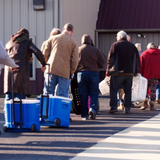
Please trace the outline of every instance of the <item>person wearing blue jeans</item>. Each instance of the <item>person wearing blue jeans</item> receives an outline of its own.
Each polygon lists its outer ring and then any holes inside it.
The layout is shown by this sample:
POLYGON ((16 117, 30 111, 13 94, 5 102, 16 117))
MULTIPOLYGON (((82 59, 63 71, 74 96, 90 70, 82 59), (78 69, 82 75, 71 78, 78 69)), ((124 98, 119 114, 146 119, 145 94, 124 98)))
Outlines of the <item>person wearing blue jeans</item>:
MULTIPOLYGON (((26 95, 24 94, 19 95, 21 94, 19 93, 14 93, 14 98, 16 98, 20 99, 20 95, 21 97, 21 99, 25 99, 26 97, 26 95)), ((9 100, 13 98, 12 96, 12 92, 7 92, 5 95, 5 100, 9 100)))
POLYGON ((102 51, 101 51, 97 48, 93 46, 92 40, 90 36, 86 34, 84 34, 81 40, 82 44, 79 48, 79 53, 80 59, 77 71, 77 79, 80 97, 81 105, 81 114, 82 120, 86 120, 89 118, 93 120, 96 119, 97 108, 99 89, 99 74, 100 68, 104 68, 106 64, 106 57, 102 51), (90 95, 90 100, 91 98, 89 113, 88 110, 88 98, 90 95))
POLYGON ((55 95, 64 97, 68 97, 69 88, 70 80, 70 79, 65 78, 51 74, 46 74, 45 77, 44 92, 43 90, 44 94, 47 94, 48 91, 48 94, 54 95, 55 94, 55 95), (55 93, 54 93, 55 89, 55 88, 58 83, 58 91, 55 93), (48 81, 48 77, 49 79, 49 84, 48 81))
POLYGON ((45 73, 46 74, 45 79, 44 94, 47 94, 47 92, 54 95, 56 85, 58 85, 58 89, 56 92, 56 96, 68 97, 70 81, 71 78, 74 74, 77 68, 79 59, 78 48, 76 41, 70 36, 73 34, 73 25, 69 23, 68 23, 66 24, 65 24, 62 30, 62 33, 53 36, 46 41, 45 46, 43 52, 46 62, 49 66, 46 70, 45 73), (49 85, 48 82, 48 76, 49 78, 49 85))
POLYGON ((79 91, 80 92, 81 106, 81 116, 84 118, 88 118, 88 97, 89 95, 91 100, 90 102, 90 106, 92 109, 92 113, 93 111, 95 115, 97 112, 98 95, 99 93, 98 84, 99 86, 99 73, 97 72, 87 71, 83 71, 85 72, 78 72, 77 78, 79 91))
POLYGON ((156 91, 156 103, 160 104, 160 82, 159 80, 158 85, 156 91))

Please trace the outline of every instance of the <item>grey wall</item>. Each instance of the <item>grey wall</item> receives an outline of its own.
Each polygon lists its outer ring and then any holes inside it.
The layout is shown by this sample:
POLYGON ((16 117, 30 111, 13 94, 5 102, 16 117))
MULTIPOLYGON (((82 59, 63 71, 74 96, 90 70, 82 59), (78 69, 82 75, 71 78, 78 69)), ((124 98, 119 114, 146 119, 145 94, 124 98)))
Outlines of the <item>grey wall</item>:
MULTIPOLYGON (((143 35, 147 36, 145 38, 139 37, 138 36, 139 33, 133 33, 127 32, 130 37, 131 37, 131 41, 133 44, 137 43, 141 43, 142 49, 142 51, 146 50, 147 44, 150 42, 154 42, 158 47, 160 44, 160 33, 156 32, 158 33, 152 33, 146 32, 148 33, 143 32, 143 35)), ((108 52, 112 43, 116 41, 116 33, 118 32, 112 33, 99 32, 97 35, 97 45, 107 56, 108 54, 108 52)))

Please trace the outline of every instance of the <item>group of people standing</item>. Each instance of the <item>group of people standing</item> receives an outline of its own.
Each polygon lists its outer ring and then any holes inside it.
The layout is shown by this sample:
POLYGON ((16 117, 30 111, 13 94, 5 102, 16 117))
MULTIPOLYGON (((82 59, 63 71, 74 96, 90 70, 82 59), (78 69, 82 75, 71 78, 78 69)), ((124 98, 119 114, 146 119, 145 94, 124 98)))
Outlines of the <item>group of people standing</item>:
MULTIPOLYGON (((43 93, 46 94, 50 94, 64 97, 68 97, 70 82, 71 78, 76 75, 80 95, 81 105, 81 114, 82 120, 92 119, 92 120, 96 119, 98 99, 99 89, 99 75, 100 69, 107 67, 106 72, 106 76, 111 76, 110 85, 110 107, 109 113, 113 113, 117 112, 117 93, 121 87, 123 89, 125 94, 124 101, 124 113, 130 113, 131 104, 131 91, 133 76, 136 76, 139 72, 148 79, 150 90, 150 98, 151 96, 150 106, 155 100, 154 92, 153 88, 156 88, 158 83, 158 79, 160 79, 160 64, 156 62, 160 59, 160 55, 159 50, 155 49, 154 43, 152 43, 150 49, 148 50, 140 56, 138 51, 134 44, 130 42, 130 38, 124 30, 117 33, 117 42, 113 43, 108 54, 108 60, 104 53, 94 46, 92 39, 88 34, 83 34, 81 41, 81 46, 78 48, 76 41, 71 37, 74 29, 72 24, 68 23, 64 25, 62 31, 55 27, 51 32, 49 38, 41 45, 41 50, 36 47, 29 38, 29 31, 24 28, 20 29, 16 34, 12 35, 11 40, 5 45, 5 50, 1 43, 1 47, 3 51, 0 51, 0 56, 4 57, 8 60, 2 61, 5 65, 4 76, 4 92, 6 95, 6 100, 12 99, 12 88, 11 84, 13 67, 17 71, 14 75, 14 97, 20 97, 20 93, 23 99, 31 95, 30 84, 29 76, 30 78, 29 62, 32 58, 32 54, 33 52, 41 64, 42 68, 41 69, 44 73, 45 77, 43 93), (90 97, 90 108, 88 111, 88 97, 90 97), (6 49, 8 54, 4 53, 6 49), (154 63, 154 67, 150 65, 154 63)), ((145 107, 146 100, 145 99, 143 107, 145 107)))
MULTIPOLYGON (((111 75, 110 98, 111 98, 110 103, 111 108, 108 113, 113 113, 118 111, 117 108, 117 93, 122 87, 125 95, 124 99, 123 108, 121 105, 118 109, 124 110, 125 113, 130 113, 130 109, 132 105, 131 98, 131 92, 132 82, 133 76, 137 76, 138 72, 139 73, 148 80, 148 89, 146 94, 146 98, 142 103, 141 110, 145 110, 148 106, 149 105, 150 106, 150 110, 155 110, 156 92, 157 87, 159 83, 160 77, 160 51, 157 47, 154 42, 150 42, 147 46, 147 50, 143 52, 140 51, 140 45, 139 43, 135 44, 135 45, 128 41, 127 38, 127 33, 123 31, 121 31, 117 33, 117 42, 113 43, 109 52, 108 57, 108 66, 106 71, 106 75, 109 76, 111 75)), ((157 100, 158 104, 159 100, 157 100)))
POLYGON ((45 79, 43 93, 46 94, 50 94, 59 96, 68 97, 70 81, 76 72, 77 74, 78 85, 80 90, 81 106, 81 113, 82 119, 89 119, 87 118, 96 119, 98 96, 99 92, 98 88, 99 80, 99 74, 100 68, 104 68, 106 64, 106 58, 105 54, 101 52, 98 48, 94 47, 92 40, 90 36, 86 34, 82 37, 82 44, 79 48, 75 40, 71 36, 73 33, 73 25, 69 23, 64 25, 62 31, 56 27, 51 32, 49 38, 41 45, 41 50, 36 47, 33 43, 29 37, 29 32, 26 28, 21 28, 16 34, 12 35, 10 40, 5 46, 5 50, 2 46, 3 51, 10 61, 10 64, 4 63, 6 65, 4 71, 4 92, 6 96, 6 100, 12 99, 12 76, 13 76, 14 80, 14 97, 25 99, 31 95, 29 76, 30 78, 29 62, 32 58, 32 52, 41 64, 42 68, 41 69, 45 74, 45 79), (87 108, 88 104, 88 96, 90 96, 91 102, 89 113, 87 108), (16 68, 14 75, 13 74, 13 68, 16 68))

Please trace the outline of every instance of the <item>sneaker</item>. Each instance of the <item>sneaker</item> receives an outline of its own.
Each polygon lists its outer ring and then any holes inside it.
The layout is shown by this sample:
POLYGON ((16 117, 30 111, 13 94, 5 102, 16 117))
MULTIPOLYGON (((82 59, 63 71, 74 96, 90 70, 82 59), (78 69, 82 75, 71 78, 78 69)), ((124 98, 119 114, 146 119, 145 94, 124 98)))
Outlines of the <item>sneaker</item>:
POLYGON ((132 102, 131 104, 131 108, 134 108, 135 106, 132 102))
POLYGON ((82 117, 83 122, 84 121, 88 120, 88 116, 84 117, 82 117))
POLYGON ((90 119, 95 120, 96 118, 96 111, 94 109, 90 108, 89 113, 90 119))
POLYGON ((124 108, 123 102, 122 104, 121 102, 118 108, 118 110, 123 110, 124 108))
POLYGON ((83 122, 84 121, 88 120, 88 118, 84 117, 82 117, 83 122))
POLYGON ((131 113, 129 108, 125 108, 124 111, 125 114, 127 114, 131 113))
POLYGON ((118 110, 114 108, 112 108, 107 112, 109 113, 113 113, 118 112, 118 110))

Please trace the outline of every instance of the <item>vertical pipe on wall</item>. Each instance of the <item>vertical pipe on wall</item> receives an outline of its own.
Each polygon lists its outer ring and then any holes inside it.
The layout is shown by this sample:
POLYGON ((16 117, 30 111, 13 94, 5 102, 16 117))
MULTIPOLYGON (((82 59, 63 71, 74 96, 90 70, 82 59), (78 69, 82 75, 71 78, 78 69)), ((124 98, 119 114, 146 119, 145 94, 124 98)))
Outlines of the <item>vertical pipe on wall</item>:
POLYGON ((60 18, 59 14, 60 16, 59 9, 60 11, 59 7, 60 9, 60 4, 59 0, 54 0, 54 7, 53 5, 54 10, 53 15, 54 13, 53 18, 54 16, 54 22, 53 26, 59 28, 60 28, 60 18))

